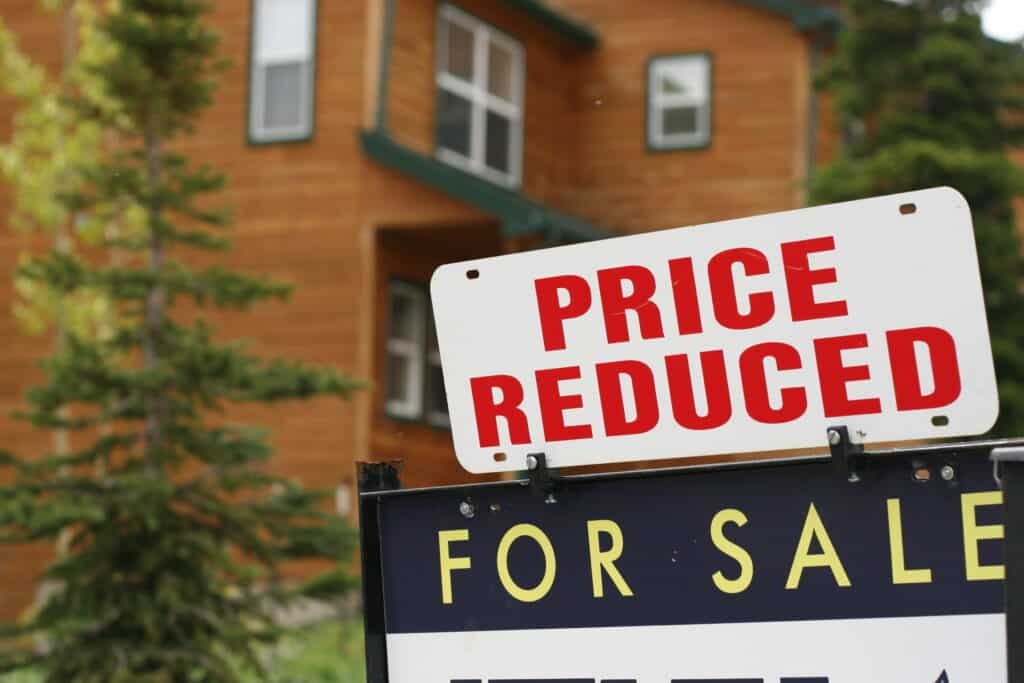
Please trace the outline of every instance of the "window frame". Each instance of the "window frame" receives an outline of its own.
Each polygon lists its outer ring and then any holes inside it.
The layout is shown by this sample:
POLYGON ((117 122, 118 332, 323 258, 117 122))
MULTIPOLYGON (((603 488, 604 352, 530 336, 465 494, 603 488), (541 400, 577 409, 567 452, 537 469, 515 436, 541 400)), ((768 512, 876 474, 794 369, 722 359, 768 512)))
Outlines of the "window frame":
POLYGON ((303 78, 300 84, 300 111, 302 122, 294 127, 265 128, 261 123, 265 112, 265 102, 266 67, 289 62, 261 62, 258 57, 261 0, 250 0, 250 21, 249 64, 246 131, 248 143, 254 145, 307 142, 314 138, 316 111, 319 0, 301 0, 311 3, 310 24, 310 46, 309 55, 302 70, 303 78))
POLYGON ((384 348, 385 392, 390 385, 389 362, 391 354, 404 355, 410 362, 409 383, 407 387, 409 395, 407 401, 397 401, 384 394, 384 411, 389 418, 409 422, 423 422, 442 429, 451 429, 448 414, 435 411, 428 398, 429 372, 432 366, 441 367, 440 355, 436 344, 431 344, 432 310, 428 286, 396 278, 390 278, 387 285, 388 309, 387 328, 384 348), (416 315, 412 341, 393 337, 392 298, 397 292, 412 299, 416 315))
POLYGON ((522 41, 451 3, 441 3, 436 14, 434 82, 435 93, 434 155, 441 161, 506 188, 515 190, 521 187, 523 171, 526 80, 526 54, 522 41), (444 91, 470 102, 469 157, 440 145, 440 101, 444 91), (447 70, 447 28, 450 21, 473 34, 473 82, 468 82, 447 70), (509 121, 509 147, 508 151, 509 171, 505 173, 486 165, 486 117, 490 110, 509 121), (488 89, 490 47, 493 42, 509 53, 512 59, 512 102, 491 93, 488 89))
POLYGON ((645 94, 645 138, 648 151, 653 152, 706 149, 711 146, 714 132, 714 55, 709 51, 693 51, 687 52, 655 55, 648 60, 646 73, 645 94), (698 108, 698 112, 705 112, 705 126, 694 134, 680 134, 666 135, 661 132, 659 114, 673 104, 686 104, 693 99, 678 95, 668 96, 661 94, 657 88, 658 65, 680 59, 699 59, 706 64, 707 78, 707 93, 706 102, 698 108))
POLYGON ((442 390, 445 390, 444 383, 443 371, 436 331, 436 323, 432 311, 432 304, 428 293, 427 300, 427 338, 425 342, 423 396, 423 416, 425 421, 433 426, 450 430, 450 416, 447 410, 443 412, 439 411, 429 401, 431 385, 430 378, 431 369, 435 366, 441 371, 442 390))
POLYGON ((418 419, 422 415, 424 407, 426 335, 427 320, 425 315, 426 293, 422 288, 402 280, 392 280, 388 282, 387 295, 388 312, 386 341, 384 349, 385 357, 384 367, 387 373, 384 386, 387 393, 391 385, 390 368, 390 358, 392 354, 405 356, 409 363, 409 368, 406 400, 396 400, 385 394, 385 412, 390 416, 401 419, 412 420, 418 419), (416 314, 413 327, 411 340, 397 338, 394 334, 393 301, 396 295, 410 297, 413 303, 413 310, 416 314))

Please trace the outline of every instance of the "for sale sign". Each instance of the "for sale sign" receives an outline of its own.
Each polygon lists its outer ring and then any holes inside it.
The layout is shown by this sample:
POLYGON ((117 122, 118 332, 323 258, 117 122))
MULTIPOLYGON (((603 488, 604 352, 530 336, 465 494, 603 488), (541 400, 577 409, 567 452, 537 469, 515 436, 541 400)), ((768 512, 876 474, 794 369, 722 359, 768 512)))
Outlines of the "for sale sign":
POLYGON ((998 399, 970 213, 964 197, 950 188, 911 193, 443 266, 435 272, 431 286, 455 449, 462 466, 475 472, 523 469, 526 453, 543 451, 554 466, 823 446, 828 425, 845 424, 856 441, 891 441, 984 433, 995 423, 998 399))
POLYGON ((518 483, 376 494, 370 554, 380 558, 380 575, 367 578, 383 590, 383 617, 371 621, 385 625, 387 683, 1003 683, 1007 680, 1001 499, 985 453, 970 457, 939 453, 945 468, 934 463, 925 482, 916 454, 886 456, 855 485, 835 473, 827 459, 727 469, 653 472, 633 477, 592 477, 565 481, 551 504, 518 483))

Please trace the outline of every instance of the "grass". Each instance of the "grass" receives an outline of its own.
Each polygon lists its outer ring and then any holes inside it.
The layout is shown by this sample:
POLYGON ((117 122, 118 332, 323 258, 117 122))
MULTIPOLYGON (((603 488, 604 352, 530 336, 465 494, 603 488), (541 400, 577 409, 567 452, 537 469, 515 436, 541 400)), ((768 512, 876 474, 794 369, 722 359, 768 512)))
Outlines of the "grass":
MULTIPOLYGON (((363 640, 361 624, 354 621, 339 622, 334 621, 307 628, 290 637, 278 647, 269 667, 273 683, 365 683, 363 640)), ((252 677, 250 683, 259 683, 260 678, 252 677)))
MULTIPOLYGON (((280 644, 268 658, 271 683, 365 683, 363 637, 361 624, 357 620, 325 622, 299 630, 280 644)), ((40 677, 31 671, 0 676, 0 683, 40 683, 40 677)), ((244 678, 245 683, 265 683, 256 674, 244 678)))

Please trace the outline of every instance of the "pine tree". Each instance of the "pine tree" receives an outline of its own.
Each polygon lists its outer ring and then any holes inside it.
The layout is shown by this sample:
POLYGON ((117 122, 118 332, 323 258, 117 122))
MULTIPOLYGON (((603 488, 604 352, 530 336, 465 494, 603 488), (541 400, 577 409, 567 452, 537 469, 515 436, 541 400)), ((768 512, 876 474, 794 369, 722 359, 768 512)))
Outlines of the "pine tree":
POLYGON ((944 185, 953 186, 964 194, 972 209, 1002 408, 995 432, 1005 435, 1024 435, 1024 297, 1020 294, 1024 267, 1015 226, 1013 198, 1024 193, 1024 174, 1008 157, 1009 148, 1024 145, 1024 49, 986 38, 978 14, 984 2, 965 0, 909 0, 900 4, 884 0, 845 0, 846 29, 840 34, 834 55, 820 76, 820 84, 829 92, 846 129, 844 149, 833 163, 817 172, 811 180, 811 200, 817 204, 944 185))
POLYGON ((224 413, 232 404, 347 395, 359 385, 338 372, 281 359, 263 360, 249 353, 243 343, 219 340, 201 312, 207 307, 245 309, 262 300, 287 297, 287 285, 213 266, 197 267, 188 263, 193 252, 227 250, 228 213, 210 205, 210 195, 223 188, 224 177, 174 151, 173 142, 191 131, 213 96, 215 75, 222 69, 215 35, 203 23, 209 0, 116 0, 96 17, 97 41, 111 49, 108 55, 83 55, 82 67, 92 79, 72 92, 71 103, 105 132, 96 157, 73 164, 74 180, 59 195, 63 212, 109 218, 108 206, 142 213, 142 226, 130 232, 98 231, 96 248, 81 252, 55 248, 22 264, 17 276, 67 301, 84 291, 97 292, 116 307, 111 334, 93 335, 68 326, 62 346, 44 364, 46 382, 30 391, 24 417, 40 428, 76 431, 75 450, 36 457, 0 455, 0 470, 11 470, 15 483, 0 487, 0 542, 11 544, 67 537, 67 552, 45 571, 61 588, 24 624, 0 628, 0 672, 34 666, 53 683, 169 683, 238 681, 241 670, 261 670, 259 648, 281 635, 274 614, 303 595, 330 596, 348 588, 342 574, 295 587, 282 578, 282 566, 294 559, 348 560, 354 535, 328 508, 323 495, 269 472, 270 449, 262 431, 228 423, 224 413), (30 636, 42 636, 45 648, 24 648, 30 636))

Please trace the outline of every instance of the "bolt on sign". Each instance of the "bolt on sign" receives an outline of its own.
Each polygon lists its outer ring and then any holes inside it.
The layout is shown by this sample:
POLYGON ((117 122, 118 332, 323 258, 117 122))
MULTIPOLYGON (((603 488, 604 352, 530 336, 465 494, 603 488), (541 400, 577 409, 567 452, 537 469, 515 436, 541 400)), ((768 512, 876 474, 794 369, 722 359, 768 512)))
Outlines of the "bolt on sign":
POLYGON ((993 478, 989 443, 914 450, 870 457, 858 484, 838 474, 827 457, 560 479, 553 504, 519 482, 362 494, 367 622, 369 683, 937 683, 1003 683, 1007 682, 1003 498, 993 478))
POLYGON ((544 452, 553 467, 824 446, 827 425, 846 424, 857 442, 895 441, 980 434, 991 428, 998 414, 998 397, 969 206, 961 194, 947 187, 447 265, 434 272, 431 287, 455 450, 461 465, 475 473, 522 470, 527 453, 544 452))

